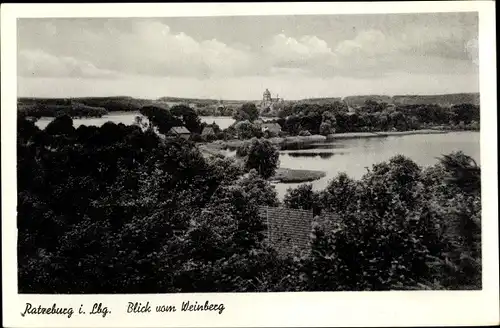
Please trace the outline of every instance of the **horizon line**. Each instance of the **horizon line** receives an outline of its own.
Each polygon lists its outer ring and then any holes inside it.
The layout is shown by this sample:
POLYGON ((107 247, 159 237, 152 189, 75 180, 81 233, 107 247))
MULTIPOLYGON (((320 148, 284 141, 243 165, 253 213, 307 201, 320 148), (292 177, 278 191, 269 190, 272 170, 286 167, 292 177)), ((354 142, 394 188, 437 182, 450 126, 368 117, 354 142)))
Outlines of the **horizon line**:
MULTIPOLYGON (((23 99, 21 98, 32 99, 73 99, 96 98, 129 98, 141 100, 159 100, 162 98, 172 98, 181 100, 184 99, 201 100, 224 101, 246 101, 250 102, 257 101, 261 101, 261 99, 235 99, 213 98, 199 98, 191 97, 169 96, 160 96, 155 98, 141 97, 137 97, 126 95, 109 95, 107 96, 73 96, 67 97, 23 96, 17 96, 17 99, 23 99)), ((455 92, 453 93, 425 94, 395 94, 391 95, 385 94, 363 94, 343 96, 330 96, 312 97, 296 99, 288 99, 290 101, 310 100, 312 99, 316 100, 335 98, 342 100, 349 97, 388 97, 390 98, 402 96, 419 96, 423 97, 434 96, 442 96, 466 94, 473 94, 480 95, 480 92, 455 92)), ((287 101, 287 99, 283 100, 287 101)))

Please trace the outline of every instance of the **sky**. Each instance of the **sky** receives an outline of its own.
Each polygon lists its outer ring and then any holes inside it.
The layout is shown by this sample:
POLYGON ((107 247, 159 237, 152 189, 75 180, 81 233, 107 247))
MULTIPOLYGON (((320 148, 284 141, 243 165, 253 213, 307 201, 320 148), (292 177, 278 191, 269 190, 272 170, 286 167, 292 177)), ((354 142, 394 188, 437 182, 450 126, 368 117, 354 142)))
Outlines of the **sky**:
POLYGON ((263 91, 267 88, 276 96, 288 99, 376 94, 392 95, 403 94, 441 94, 479 91, 478 60, 478 13, 426 13, 420 14, 250 16, 216 17, 127 18, 48 18, 18 19, 17 45, 18 97, 33 97, 129 96, 154 99, 162 96, 249 100, 261 99, 263 91))

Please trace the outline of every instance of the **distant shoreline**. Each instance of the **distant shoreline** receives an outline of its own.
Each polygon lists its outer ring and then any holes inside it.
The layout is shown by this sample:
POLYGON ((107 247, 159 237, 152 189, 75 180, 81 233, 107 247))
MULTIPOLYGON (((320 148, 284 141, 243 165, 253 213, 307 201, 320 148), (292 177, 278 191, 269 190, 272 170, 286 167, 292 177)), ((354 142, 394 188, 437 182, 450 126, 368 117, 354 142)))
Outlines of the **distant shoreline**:
MULTIPOLYGON (((364 103, 365 100, 388 100, 399 104, 413 103, 419 100, 424 100, 425 104, 441 102, 449 103, 448 98, 457 98, 461 100, 471 101, 479 103, 479 92, 454 92, 452 93, 424 94, 359 94, 339 96, 323 96, 317 97, 292 99, 288 98, 287 100, 293 102, 329 102, 336 101, 359 102, 364 103)), ((17 100, 23 102, 30 102, 38 100, 44 101, 59 100, 72 100, 76 101, 95 100, 108 100, 145 101, 153 103, 158 102, 174 102, 178 103, 203 102, 217 103, 221 100, 226 103, 242 103, 249 102, 253 103, 262 101, 262 98, 252 99, 231 99, 209 98, 177 97, 170 96, 152 97, 154 98, 125 96, 90 96, 68 97, 17 97, 17 100)), ((455 100, 453 103, 457 103, 455 100)))
POLYGON ((333 134, 328 136, 326 140, 345 139, 370 138, 379 137, 396 136, 400 136, 420 134, 443 134, 451 132, 466 131, 468 130, 443 130, 425 129, 420 130, 402 131, 392 131, 370 132, 353 132, 333 134))
MULTIPOLYGON (((477 131, 462 130, 426 129, 420 130, 405 131, 369 132, 353 132, 333 134, 329 135, 327 137, 320 135, 302 136, 276 137, 268 139, 271 143, 280 146, 284 146, 295 143, 304 144, 308 144, 329 141, 349 139, 376 138, 394 136, 400 136, 422 134, 444 134, 452 132, 479 132, 477 131)), ((234 149, 240 147, 246 143, 250 142, 251 139, 240 140, 237 139, 231 140, 224 141, 220 140, 212 142, 205 143, 206 146, 213 149, 234 149)))
MULTIPOLYGON (((277 137, 269 139, 274 145, 286 145, 290 143, 299 143, 308 144, 320 142, 326 142, 335 140, 371 138, 423 134, 444 134, 457 131, 423 129, 424 130, 404 131, 376 132, 362 132, 342 133, 326 136, 315 135, 304 137, 277 137)), ((273 183, 305 183, 318 180, 326 176, 326 172, 314 170, 302 170, 286 168, 278 168, 274 176, 268 180, 273 183)), ((218 141, 207 143, 197 143, 201 152, 209 156, 215 156, 219 155, 228 156, 223 151, 227 149, 234 149, 243 145, 252 139, 242 140, 218 141)))

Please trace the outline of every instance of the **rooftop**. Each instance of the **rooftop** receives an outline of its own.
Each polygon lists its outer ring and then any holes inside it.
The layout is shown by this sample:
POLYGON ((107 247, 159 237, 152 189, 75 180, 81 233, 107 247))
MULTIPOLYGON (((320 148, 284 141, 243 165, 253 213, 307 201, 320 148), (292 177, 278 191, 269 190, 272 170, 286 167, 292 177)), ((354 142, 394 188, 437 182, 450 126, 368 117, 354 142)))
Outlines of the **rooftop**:
POLYGON ((283 254, 291 252, 295 248, 305 251, 310 249, 311 234, 314 221, 318 220, 327 227, 334 227, 334 222, 338 220, 335 214, 325 212, 321 215, 315 218, 311 210, 289 209, 291 208, 261 206, 259 209, 259 214, 266 222, 268 229, 268 242, 279 252, 283 254))
POLYGON ((213 134, 214 132, 214 131, 213 127, 209 126, 205 126, 207 127, 204 127, 201 134, 203 135, 208 134, 213 134))
POLYGON ((281 126, 277 123, 263 123, 262 126, 262 128, 264 128, 272 130, 281 130, 281 126))
POLYGON ((178 134, 190 134, 190 132, 186 127, 182 126, 171 127, 170 132, 172 132, 178 134))

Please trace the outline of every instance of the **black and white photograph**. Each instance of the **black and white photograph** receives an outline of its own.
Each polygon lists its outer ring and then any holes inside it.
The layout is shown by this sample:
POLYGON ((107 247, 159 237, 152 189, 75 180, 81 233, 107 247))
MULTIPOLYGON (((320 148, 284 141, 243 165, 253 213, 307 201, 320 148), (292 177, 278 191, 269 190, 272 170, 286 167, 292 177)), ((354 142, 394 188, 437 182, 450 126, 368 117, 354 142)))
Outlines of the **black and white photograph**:
MULTIPOLYGON (((388 13, 172 16, 124 17, 24 17, 16 20, 16 108, 1 109, 15 113, 17 293, 26 295, 165 294, 205 293, 206 297, 223 293, 432 291, 483 291, 483 275, 484 165, 482 129, 485 112, 480 84, 479 12, 471 11, 388 13)), ((205 301, 191 301, 194 311, 205 301)), ((221 314, 225 305, 212 305, 221 314)), ((20 310, 30 314, 31 305, 20 310)))

